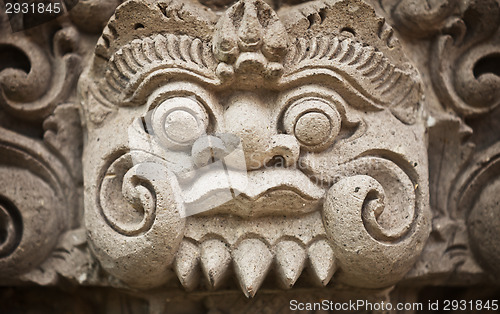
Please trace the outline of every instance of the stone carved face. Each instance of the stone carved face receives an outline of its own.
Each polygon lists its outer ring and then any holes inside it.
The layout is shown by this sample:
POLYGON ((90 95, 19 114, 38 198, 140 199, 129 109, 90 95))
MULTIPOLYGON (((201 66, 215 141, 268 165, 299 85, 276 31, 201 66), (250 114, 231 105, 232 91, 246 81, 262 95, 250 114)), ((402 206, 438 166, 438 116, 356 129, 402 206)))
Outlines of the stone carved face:
POLYGON ((134 0, 120 6, 99 40, 92 65, 84 74, 79 86, 86 120, 87 137, 84 154, 85 180, 85 217, 89 241, 95 255, 105 270, 128 285, 140 288, 150 288, 170 282, 174 272, 187 290, 198 287, 198 273, 202 271, 209 285, 217 287, 233 271, 246 295, 254 295, 269 271, 274 271, 284 289, 292 287, 304 268, 310 268, 311 279, 322 286, 328 284, 332 276, 349 285, 376 288, 389 286, 403 277, 420 253, 429 233, 427 162, 423 124, 421 118, 421 90, 418 76, 406 60, 390 28, 362 1, 315 1, 275 11, 261 0, 241 0, 219 15, 198 4, 160 1, 156 4, 134 0))

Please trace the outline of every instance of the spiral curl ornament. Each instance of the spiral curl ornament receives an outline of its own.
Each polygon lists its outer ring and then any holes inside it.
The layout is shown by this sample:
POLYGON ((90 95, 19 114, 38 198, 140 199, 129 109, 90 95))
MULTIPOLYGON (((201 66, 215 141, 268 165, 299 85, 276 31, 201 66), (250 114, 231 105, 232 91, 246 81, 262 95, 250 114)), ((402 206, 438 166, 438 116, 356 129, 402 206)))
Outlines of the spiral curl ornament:
POLYGON ((430 232, 430 213, 409 176, 393 162, 378 157, 369 157, 356 160, 346 165, 345 176, 334 184, 327 193, 323 209, 323 220, 327 234, 341 269, 338 279, 347 284, 360 287, 379 288, 390 286, 400 280, 410 269, 419 255, 430 232))
POLYGON ((97 206, 87 206, 85 212, 85 220, 92 250, 104 269, 109 273, 130 286, 137 288, 151 288, 164 284, 170 277, 172 273, 170 268, 184 233, 185 219, 180 217, 185 208, 176 178, 161 159, 143 152, 126 153, 111 161, 109 167, 103 166, 104 170, 97 195, 97 206))
POLYGON ((70 189, 71 185, 70 176, 63 164, 40 142, 0 127, 0 281, 18 280, 20 276, 37 267, 46 260, 53 250, 61 233, 67 229, 71 222, 73 217, 67 210, 70 205, 65 193, 65 188, 70 189))
POLYGON ((43 46, 36 44, 22 36, 14 35, 0 39, 0 58, 12 59, 12 65, 5 67, 0 63, 0 108, 1 108, 23 120, 37 120, 48 116, 54 109, 57 104, 63 102, 69 95, 81 71, 81 57, 76 53, 79 40, 79 32, 73 27, 64 27, 56 32, 48 43, 51 53, 46 53, 43 46))
POLYGON ((493 281, 500 280, 500 194, 500 143, 497 143, 484 150, 477 152, 470 164, 473 165, 456 180, 457 184, 453 191, 452 196, 459 196, 451 199, 450 208, 453 208, 458 215, 465 217, 468 234, 468 244, 475 259, 490 276, 493 281))
POLYGON ((463 116, 470 117, 481 115, 489 112, 500 105, 500 77, 498 73, 498 66, 500 49, 499 45, 500 41, 498 30, 500 26, 500 4, 495 0, 476 0, 469 3, 461 18, 450 17, 447 21, 441 35, 437 36, 432 46, 430 59, 431 78, 441 103, 451 105, 456 112, 463 116), (473 18, 481 15, 480 19, 473 18))
MULTIPOLYGON (((109 225, 116 231, 124 235, 135 236, 150 229, 154 221, 156 213, 156 194, 154 189, 146 175, 141 175, 141 168, 148 168, 148 165, 138 165, 131 167, 132 161, 130 155, 126 155, 119 158, 109 167, 103 180, 100 195, 100 200, 102 208, 102 213, 109 225)), ((153 163, 152 167, 156 167, 153 163)))
POLYGON ((23 229, 22 222, 22 218, 20 213, 16 206, 10 201, 6 198, 0 197, 0 259, 10 255, 15 251, 19 244, 22 236, 23 229))

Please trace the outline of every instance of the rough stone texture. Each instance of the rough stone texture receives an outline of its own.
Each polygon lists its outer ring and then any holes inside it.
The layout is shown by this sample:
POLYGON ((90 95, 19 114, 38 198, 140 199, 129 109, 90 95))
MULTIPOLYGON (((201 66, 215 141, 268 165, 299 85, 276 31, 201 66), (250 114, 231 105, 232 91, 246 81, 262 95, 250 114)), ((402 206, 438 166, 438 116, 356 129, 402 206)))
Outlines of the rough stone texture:
POLYGON ((366 300, 373 302, 422 302, 425 307, 430 299, 500 300, 500 239, 500 3, 496 0, 435 0, 213 1, 147 0, 111 1, 64 1, 64 15, 22 32, 11 32, 29 24, 20 14, 9 20, 1 2, 0 9, 0 312, 151 313, 204 313, 289 312, 291 298, 304 302, 366 300))

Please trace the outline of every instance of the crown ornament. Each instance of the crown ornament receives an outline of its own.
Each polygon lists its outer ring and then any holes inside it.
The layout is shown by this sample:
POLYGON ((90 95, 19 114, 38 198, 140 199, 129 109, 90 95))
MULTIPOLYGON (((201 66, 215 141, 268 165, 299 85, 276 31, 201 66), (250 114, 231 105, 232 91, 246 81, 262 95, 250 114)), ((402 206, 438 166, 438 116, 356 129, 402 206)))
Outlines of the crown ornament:
POLYGON ((282 63, 286 55, 289 45, 289 41, 285 28, 272 8, 262 0, 243 0, 230 7, 217 24, 212 44, 214 56, 219 62, 216 72, 219 77, 227 79, 235 75, 242 75, 247 78, 277 78, 283 71, 282 63))

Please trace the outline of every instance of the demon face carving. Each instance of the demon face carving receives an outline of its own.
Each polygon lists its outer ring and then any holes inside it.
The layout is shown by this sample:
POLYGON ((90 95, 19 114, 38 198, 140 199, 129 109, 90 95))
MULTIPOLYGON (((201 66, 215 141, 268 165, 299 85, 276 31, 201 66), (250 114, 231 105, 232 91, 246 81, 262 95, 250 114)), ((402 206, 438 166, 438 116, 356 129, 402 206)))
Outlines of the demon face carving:
POLYGON ((348 285, 375 288, 390 286, 402 278, 419 255, 429 232, 427 162, 422 111, 422 94, 418 75, 406 60, 390 28, 362 1, 315 1, 275 10, 261 0, 241 0, 223 12, 212 11, 197 3, 169 1, 154 2, 133 0, 120 5, 99 41, 92 62, 79 83, 87 134, 84 157, 85 177, 85 221, 92 250, 106 271, 130 286, 148 288, 167 284, 175 274, 187 289, 197 289, 200 271, 210 286, 220 286, 228 274, 234 273, 247 296, 255 294, 269 271, 275 272, 282 288, 292 287, 304 268, 311 268, 310 279, 320 285, 327 285, 334 274, 337 280, 348 285))

